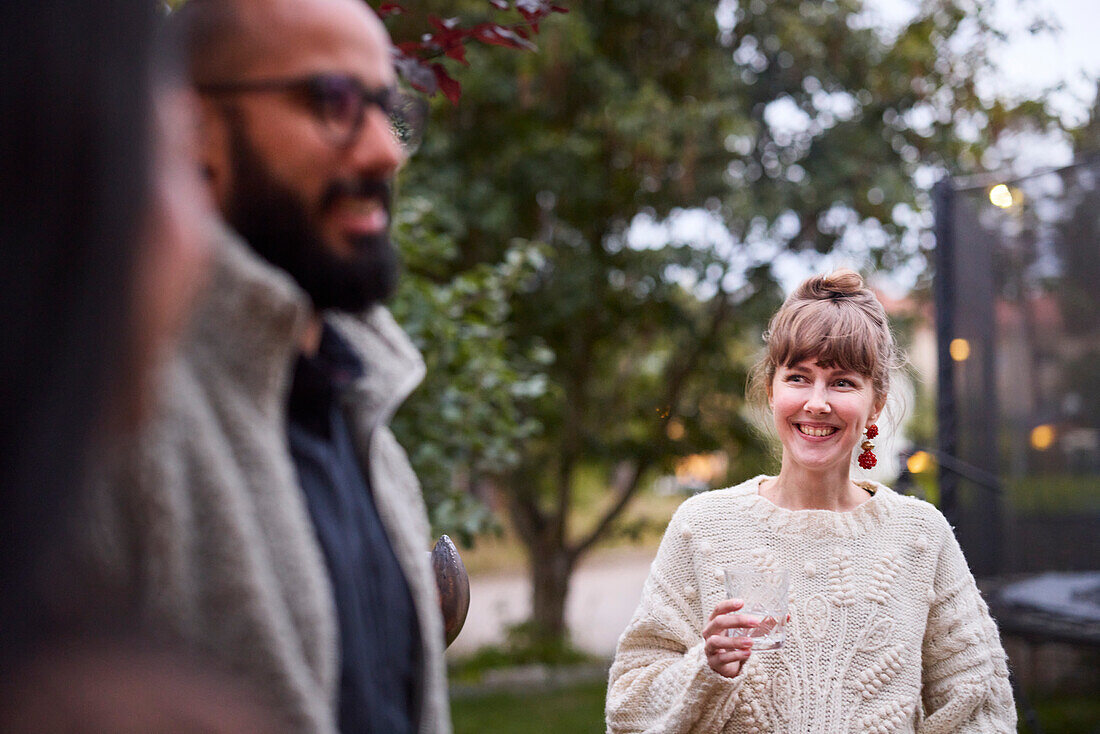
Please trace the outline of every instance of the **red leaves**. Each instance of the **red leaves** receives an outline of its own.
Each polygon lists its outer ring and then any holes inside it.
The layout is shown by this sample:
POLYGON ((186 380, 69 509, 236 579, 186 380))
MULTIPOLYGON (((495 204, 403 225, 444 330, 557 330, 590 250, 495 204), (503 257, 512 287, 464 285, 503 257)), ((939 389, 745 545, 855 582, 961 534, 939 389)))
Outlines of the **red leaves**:
POLYGON ((544 17, 554 12, 561 13, 569 12, 565 8, 553 4, 547 0, 516 0, 515 4, 516 8, 536 34, 538 31, 538 24, 544 17))
MULTIPOLYGON (((514 9, 523 18, 523 22, 508 25, 490 21, 464 25, 460 18, 443 18, 433 15, 427 17, 428 31, 421 34, 416 40, 394 39, 394 64, 399 74, 412 86, 429 96, 440 90, 452 103, 457 103, 461 93, 460 84, 437 59, 449 59, 467 66, 466 45, 471 42, 523 50, 536 50, 536 46, 529 40, 533 32, 537 34, 540 21, 550 14, 568 12, 565 8, 554 4, 549 0, 488 0, 492 12, 508 12, 514 9)), ((402 5, 397 3, 382 3, 377 6, 377 12, 383 19, 398 15, 411 15, 402 5)), ((414 27, 404 20, 400 27, 406 29, 414 27)))
POLYGON ((485 44, 528 50, 536 50, 536 46, 519 33, 523 28, 512 29, 489 23, 484 23, 471 28, 471 37, 485 44))
POLYGON ((461 93, 461 88, 459 82, 450 76, 446 70, 441 64, 436 63, 431 65, 431 69, 437 82, 438 88, 452 104, 457 104, 459 98, 461 93))
POLYGON ((457 44, 448 49, 445 54, 448 57, 458 61, 464 65, 469 65, 465 57, 465 46, 461 44, 457 44))
POLYGON ((433 34, 427 35, 421 43, 421 48, 428 44, 443 55, 467 65, 465 56, 465 42, 468 35, 467 31, 459 26, 459 20, 455 18, 442 19, 431 14, 428 19, 430 25, 437 31, 433 34))

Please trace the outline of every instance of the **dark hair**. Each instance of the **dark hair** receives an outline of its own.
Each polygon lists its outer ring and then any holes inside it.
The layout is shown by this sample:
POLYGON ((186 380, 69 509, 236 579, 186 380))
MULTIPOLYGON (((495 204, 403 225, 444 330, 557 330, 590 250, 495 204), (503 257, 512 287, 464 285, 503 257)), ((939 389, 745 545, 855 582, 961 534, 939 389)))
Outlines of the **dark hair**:
POLYGON ((41 586, 40 558, 65 538, 71 504, 84 479, 89 451, 106 423, 109 401, 125 386, 134 252, 147 200, 150 134, 149 63, 156 12, 152 0, 40 0, 0 3, 0 258, 0 316, 4 343, 0 358, 0 587, 0 652, 6 658, 34 640, 50 623, 41 586))
POLYGON ((857 272, 840 269, 827 276, 815 276, 804 281, 787 299, 771 320, 764 336, 766 347, 765 354, 754 369, 750 385, 750 399, 762 403, 779 366, 791 367, 807 359, 814 359, 826 367, 837 367, 870 377, 877 403, 884 403, 889 392, 891 375, 903 362, 890 329, 884 308, 857 272))

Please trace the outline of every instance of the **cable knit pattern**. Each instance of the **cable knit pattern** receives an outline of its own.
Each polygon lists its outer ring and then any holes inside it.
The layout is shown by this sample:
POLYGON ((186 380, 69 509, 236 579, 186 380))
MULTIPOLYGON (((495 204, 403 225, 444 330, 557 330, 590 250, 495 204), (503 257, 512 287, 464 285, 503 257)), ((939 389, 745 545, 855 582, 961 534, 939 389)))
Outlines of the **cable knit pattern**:
POLYGON ((995 627, 948 524, 934 507, 876 484, 876 495, 851 512, 791 511, 776 506, 757 494, 761 476, 735 487, 704 493, 685 502, 674 515, 650 571, 638 609, 620 639, 610 674, 606 713, 608 733, 760 732, 923 734, 1015 732, 1016 718, 1004 653, 995 627), (726 597, 722 568, 726 565, 787 569, 791 574, 790 613, 786 643, 779 652, 755 652, 733 680, 711 671, 703 653, 702 629, 715 605, 726 597))

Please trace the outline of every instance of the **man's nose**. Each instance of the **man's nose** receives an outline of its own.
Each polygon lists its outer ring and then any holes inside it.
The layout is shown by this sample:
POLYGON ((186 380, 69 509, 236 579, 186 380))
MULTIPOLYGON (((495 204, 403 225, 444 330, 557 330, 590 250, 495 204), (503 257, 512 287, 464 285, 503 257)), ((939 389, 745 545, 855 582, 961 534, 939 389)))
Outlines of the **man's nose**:
POLYGON ((363 125, 349 151, 354 166, 357 172, 378 179, 390 178, 403 165, 406 156, 392 129, 388 117, 379 110, 370 108, 366 113, 363 125))

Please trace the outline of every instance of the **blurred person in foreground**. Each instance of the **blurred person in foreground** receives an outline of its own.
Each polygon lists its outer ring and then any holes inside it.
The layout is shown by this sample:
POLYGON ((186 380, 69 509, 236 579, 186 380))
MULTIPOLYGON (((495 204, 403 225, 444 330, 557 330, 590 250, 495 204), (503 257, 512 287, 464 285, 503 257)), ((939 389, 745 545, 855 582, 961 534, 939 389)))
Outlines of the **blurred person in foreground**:
POLYGON ((0 358, 0 540, 0 732, 255 732, 275 731, 246 688, 183 651, 151 645, 127 606, 82 572, 79 509, 102 460, 144 416, 151 376, 180 328, 205 269, 207 247, 199 234, 211 208, 186 146, 193 130, 186 122, 187 103, 169 54, 153 54, 154 8, 147 0, 47 0, 0 6, 0 318, 4 340, 0 358))
POLYGON ((5 519, 0 567, 0 660, 16 659, 40 640, 91 621, 96 592, 72 599, 82 585, 71 565, 74 515, 86 483, 106 451, 141 419, 148 396, 146 388, 157 363, 181 326, 205 268, 207 246, 197 232, 211 207, 185 152, 190 129, 174 127, 181 107, 179 76, 173 78, 168 57, 153 65, 154 8, 144 0, 47 2, 4 4, 0 16, 0 146, 0 258, 0 308, 4 337, 0 361, 0 508, 5 519))
POLYGON ((0 310, 4 343, 0 347, 0 533, 0 653, 5 663, 24 657, 58 624, 51 580, 46 579, 46 552, 66 537, 68 520, 97 435, 115 419, 130 350, 131 304, 138 235, 150 178, 148 129, 149 81, 140 70, 147 71, 152 10, 141 16, 138 1, 111 1, 104 12, 93 2, 68 4, 57 0, 40 4, 6 3, 0 9, 0 310))
POLYGON ((851 477, 854 453, 861 447, 860 464, 869 469, 877 421, 888 401, 891 373, 901 362, 882 306, 854 271, 843 270, 806 280, 774 315, 766 335, 766 352, 754 379, 755 396, 769 407, 783 450, 779 475, 758 476, 732 488, 707 492, 686 501, 670 521, 632 621, 621 636, 611 671, 606 707, 608 732, 953 732, 1015 732, 1016 718, 1005 655, 997 631, 949 525, 933 505, 896 493, 884 485, 851 477), (777 651, 751 652, 757 619, 740 613, 744 600, 727 598, 722 571, 727 566, 788 571, 790 583, 786 641, 777 651), (747 636, 726 636, 733 627, 748 631, 747 636))
POLYGON ((397 256, 388 236, 392 179, 407 155, 398 134, 413 132, 396 84, 388 36, 378 18, 361 0, 189 0, 169 18, 169 35, 182 40, 193 88, 200 98, 198 161, 216 205, 230 227, 217 240, 210 283, 160 391, 157 416, 120 459, 99 508, 97 562, 136 603, 144 622, 216 659, 264 691, 268 707, 291 732, 449 732, 443 657, 443 624, 427 549, 430 530, 418 483, 386 423, 423 374, 423 361, 381 303, 397 284, 397 256))

